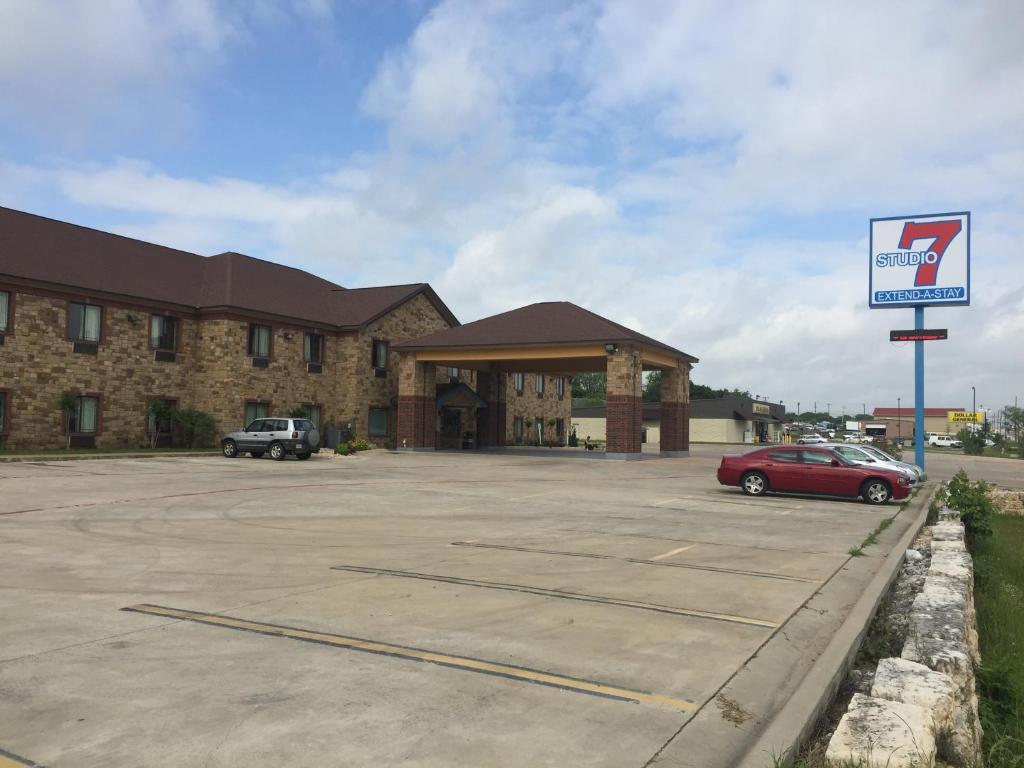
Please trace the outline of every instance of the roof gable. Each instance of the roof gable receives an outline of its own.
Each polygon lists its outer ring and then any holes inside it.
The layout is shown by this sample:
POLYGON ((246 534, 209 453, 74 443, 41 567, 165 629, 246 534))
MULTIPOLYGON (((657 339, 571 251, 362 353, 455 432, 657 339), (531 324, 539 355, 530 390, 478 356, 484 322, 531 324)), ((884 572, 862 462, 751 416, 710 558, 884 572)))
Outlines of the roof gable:
POLYGON ((636 342, 652 346, 696 362, 696 358, 569 302, 544 302, 533 304, 398 344, 397 348, 409 349, 496 346, 636 342))

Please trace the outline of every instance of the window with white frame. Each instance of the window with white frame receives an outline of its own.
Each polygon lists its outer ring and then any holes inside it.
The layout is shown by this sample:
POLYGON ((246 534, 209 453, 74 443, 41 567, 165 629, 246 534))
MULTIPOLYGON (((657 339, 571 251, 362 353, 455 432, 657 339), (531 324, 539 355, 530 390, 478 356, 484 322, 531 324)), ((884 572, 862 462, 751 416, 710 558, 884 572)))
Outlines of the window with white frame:
POLYGON ((524 378, 525 378, 523 373, 512 373, 513 379, 513 383, 516 394, 523 395, 524 387, 524 378))
POLYGON ((565 394, 565 378, 560 376, 555 379, 556 392, 558 399, 563 399, 565 394))
POLYGON ((318 365, 322 365, 324 358, 324 336, 316 333, 308 332, 305 333, 304 352, 304 358, 307 363, 318 365))
POLYGON ((543 395, 545 390, 545 377, 541 374, 537 374, 535 378, 535 384, 536 392, 539 397, 543 395))

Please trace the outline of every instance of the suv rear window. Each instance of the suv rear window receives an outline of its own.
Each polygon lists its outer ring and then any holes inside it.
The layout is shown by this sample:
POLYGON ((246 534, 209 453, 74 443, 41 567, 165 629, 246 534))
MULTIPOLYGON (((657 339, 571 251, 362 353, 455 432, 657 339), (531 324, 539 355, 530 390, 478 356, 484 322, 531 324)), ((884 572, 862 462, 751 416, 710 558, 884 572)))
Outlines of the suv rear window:
POLYGON ((315 429, 315 425, 311 421, 304 419, 295 419, 293 423, 296 430, 309 432, 315 429))

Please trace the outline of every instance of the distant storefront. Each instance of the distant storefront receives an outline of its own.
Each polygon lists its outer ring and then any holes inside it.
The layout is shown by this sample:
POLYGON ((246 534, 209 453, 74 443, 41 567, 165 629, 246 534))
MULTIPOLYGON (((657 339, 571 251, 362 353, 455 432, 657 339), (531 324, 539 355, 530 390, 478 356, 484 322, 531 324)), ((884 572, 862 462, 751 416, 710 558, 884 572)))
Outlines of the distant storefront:
MULTIPOLYGON (((780 442, 785 413, 784 405, 764 402, 740 396, 731 396, 709 400, 690 400, 690 442, 731 443, 759 443, 780 442)), ((591 406, 573 405, 571 424, 580 440, 590 437, 592 441, 604 442, 606 426, 606 409, 605 405, 591 406)), ((643 403, 643 443, 660 443, 661 416, 659 403, 643 403)))

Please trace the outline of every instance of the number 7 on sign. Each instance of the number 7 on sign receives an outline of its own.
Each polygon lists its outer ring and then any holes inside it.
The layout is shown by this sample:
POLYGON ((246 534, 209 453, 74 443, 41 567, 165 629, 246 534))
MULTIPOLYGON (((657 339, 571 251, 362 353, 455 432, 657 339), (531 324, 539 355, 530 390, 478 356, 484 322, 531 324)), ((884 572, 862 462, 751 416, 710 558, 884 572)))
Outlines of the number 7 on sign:
POLYGON ((910 250, 915 240, 932 238, 933 242, 925 253, 935 255, 933 262, 922 259, 915 275, 914 286, 932 286, 936 285, 939 266, 946 249, 961 230, 961 220, 948 220, 928 222, 906 222, 898 246, 902 250, 910 250))

